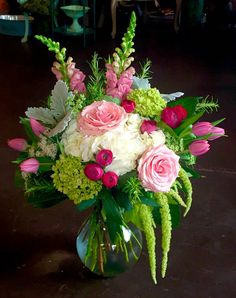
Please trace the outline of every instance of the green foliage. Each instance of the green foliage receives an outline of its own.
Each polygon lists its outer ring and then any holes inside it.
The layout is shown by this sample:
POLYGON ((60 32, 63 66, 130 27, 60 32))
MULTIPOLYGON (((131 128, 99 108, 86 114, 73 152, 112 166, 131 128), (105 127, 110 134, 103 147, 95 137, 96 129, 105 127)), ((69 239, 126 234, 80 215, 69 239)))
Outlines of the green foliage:
POLYGON ((138 78, 142 79, 146 79, 150 80, 152 77, 151 78, 151 73, 150 69, 151 67, 152 61, 147 58, 144 62, 145 63, 139 63, 141 68, 140 74, 136 75, 138 76, 138 78))
POLYGON ((219 109, 219 105, 217 101, 218 100, 212 99, 214 98, 209 99, 209 97, 207 97, 198 102, 196 108, 196 112, 201 112, 203 111, 209 113, 216 111, 217 111, 218 107, 219 109))
POLYGON ((128 178, 124 187, 123 186, 123 191, 127 194, 130 200, 130 201, 135 203, 140 202, 143 190, 142 185, 141 187, 140 180, 136 177, 131 177, 129 178, 128 178))
POLYGON ((179 172, 179 177, 182 183, 184 192, 185 192, 186 198, 186 209, 184 215, 185 216, 186 216, 191 207, 192 201, 192 185, 187 173, 185 171, 182 167, 181 170, 179 172))
POLYGON ((77 93, 72 96, 69 96, 67 99, 66 105, 70 108, 73 115, 76 116, 80 110, 81 111, 87 104, 87 99, 84 93, 77 93))
POLYGON ((28 143, 30 144, 34 142, 37 142, 38 141, 38 137, 36 136, 32 130, 30 123, 30 120, 27 118, 20 117, 20 124, 22 124, 26 133, 26 134, 28 138, 28 143))
POLYGON ((92 199, 87 200, 80 202, 77 206, 76 204, 76 208, 80 211, 83 211, 91 207, 96 203, 96 199, 94 198, 92 199))

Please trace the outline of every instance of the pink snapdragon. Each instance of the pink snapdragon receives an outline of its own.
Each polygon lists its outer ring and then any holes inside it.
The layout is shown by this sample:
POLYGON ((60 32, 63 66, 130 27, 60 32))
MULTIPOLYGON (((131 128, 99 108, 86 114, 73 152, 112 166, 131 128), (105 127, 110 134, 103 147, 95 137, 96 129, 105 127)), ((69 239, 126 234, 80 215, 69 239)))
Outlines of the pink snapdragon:
POLYGON ((15 139, 8 140, 7 143, 9 147, 17 151, 25 151, 27 147, 27 141, 23 138, 13 138, 15 139))
POLYGON ((173 107, 166 107, 162 112, 161 116, 161 120, 171 127, 172 128, 177 128, 181 123, 187 116, 187 110, 181 105, 177 105, 173 107))
POLYGON ((105 149, 103 149, 99 151, 96 156, 96 162, 100 165, 104 167, 110 165, 112 162, 113 158, 113 154, 111 150, 105 149))
POLYGON ((28 173, 37 173, 38 169, 39 169, 39 165, 40 165, 38 160, 34 158, 30 158, 25 160, 19 165, 21 172, 28 173))
POLYGON ((95 181, 100 180, 102 177, 104 173, 104 171, 100 165, 93 163, 89 164, 88 163, 85 167, 84 172, 88 179, 95 181))
POLYGON ((46 129, 40 122, 33 118, 30 118, 30 124, 33 131, 36 136, 40 136, 46 129))
POLYGON ((195 140, 197 141, 193 141, 189 146, 189 150, 191 154, 195 156, 199 156, 204 154, 210 150, 210 145, 207 140, 195 140))
POLYGON ((78 91, 79 93, 83 93, 87 90, 86 89, 85 85, 83 81, 84 81, 85 77, 84 73, 78 69, 75 68, 72 75, 70 79, 70 89, 73 91, 78 91))
POLYGON ((157 126, 156 121, 152 120, 143 120, 142 124, 141 125, 140 130, 143 135, 144 132, 148 132, 146 133, 150 134, 157 129, 157 126))
POLYGON ((107 172, 103 175, 102 180, 103 183, 106 187, 110 189, 111 188, 116 186, 118 182, 118 175, 114 172, 111 171, 107 172))
POLYGON ((146 190, 156 192, 168 192, 176 179, 178 175, 180 169, 179 160, 179 156, 177 155, 171 150, 164 145, 162 145, 147 150, 142 156, 139 161, 137 170, 138 172, 138 176, 140 180, 142 185, 146 190))
POLYGON ((84 108, 80 114, 77 122, 79 130, 85 135, 91 135, 96 136, 101 135, 106 132, 114 129, 118 127, 122 124, 127 120, 127 114, 123 108, 112 102, 100 101, 95 101, 90 105, 84 108))

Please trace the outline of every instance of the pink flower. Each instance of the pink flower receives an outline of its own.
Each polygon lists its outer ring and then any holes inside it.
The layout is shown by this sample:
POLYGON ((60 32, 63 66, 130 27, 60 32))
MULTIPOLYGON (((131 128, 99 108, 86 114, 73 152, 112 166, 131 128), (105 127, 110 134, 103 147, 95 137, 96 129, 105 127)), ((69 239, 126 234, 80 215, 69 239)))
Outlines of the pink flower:
POLYGON ((225 130, 223 128, 217 127, 212 126, 210 133, 214 134, 212 135, 214 136, 211 136, 207 139, 211 141, 212 140, 214 140, 224 135, 225 134, 225 130))
POLYGON ((86 90, 85 84, 83 82, 85 78, 85 76, 81 70, 75 68, 70 80, 70 88, 72 91, 76 90, 81 93, 84 93, 86 90))
POLYGON ((189 145, 189 150, 191 154, 195 156, 199 156, 206 153, 210 148, 210 146, 207 140, 197 140, 193 142, 189 145))
POLYGON ((102 177, 104 172, 101 166, 97 164, 93 163, 89 164, 88 163, 85 167, 84 172, 88 179, 95 181, 100 180, 102 177))
POLYGON ((73 62, 69 62, 67 68, 67 73, 69 78, 71 78, 74 73, 75 69, 75 63, 73 62))
POLYGON ((7 143, 9 147, 17 151, 25 151, 25 150, 27 147, 27 141, 25 139, 21 138, 13 138, 15 139, 8 140, 7 143))
POLYGON ((123 108, 112 102, 100 101, 95 101, 90 105, 84 108, 79 116, 77 123, 80 131, 85 135, 92 135, 94 136, 101 135, 106 132, 114 129, 118 127, 125 122, 127 118, 127 114, 123 108))
POLYGON ((117 76, 115 72, 111 69, 110 69, 108 70, 107 70, 106 74, 107 84, 107 88, 111 89, 116 87, 117 83, 117 76))
POLYGON ((162 145, 149 149, 144 153, 139 161, 138 169, 138 175, 143 187, 147 190, 155 192, 168 192, 170 189, 173 183, 176 179, 178 175, 180 168, 179 161, 179 157, 172 150, 168 149, 165 145, 162 145))
POLYGON ((46 129, 42 124, 35 119, 34 118, 30 118, 30 124, 33 131, 36 136, 40 136, 46 129))
POLYGON ((210 122, 197 122, 197 123, 193 125, 192 129, 193 133, 197 136, 203 136, 208 134, 211 133, 211 130, 213 126, 212 125, 210 122))
POLYGON ((111 150, 105 149, 103 149, 99 151, 96 156, 96 162, 100 165, 104 167, 110 165, 112 162, 113 158, 113 154, 111 150))
POLYGON ((102 180, 103 184, 108 188, 111 188, 117 185, 118 181, 118 175, 114 172, 108 171, 110 172, 107 172, 103 175, 102 180))
POLYGON ((184 107, 180 105, 177 105, 173 107, 166 107, 162 112, 161 116, 161 120, 171 127, 172 128, 177 128, 181 123, 187 116, 187 112, 185 108, 184 107))
POLYGON ((130 113, 134 111, 136 105, 134 101, 125 99, 125 100, 122 101, 121 105, 125 110, 127 113, 130 113))
POLYGON ((152 120, 143 120, 143 121, 140 128, 142 135, 145 131, 146 132, 149 134, 150 134, 157 129, 157 126, 156 121, 152 120))
POLYGON ((60 70, 61 64, 57 62, 54 62, 52 67, 51 70, 55 75, 57 79, 57 80, 61 80, 62 78, 62 74, 60 70))
POLYGON ((21 172, 30 173, 37 173, 38 169, 39 169, 39 165, 40 165, 38 160, 34 158, 30 158, 26 160, 25 160, 19 165, 21 172))

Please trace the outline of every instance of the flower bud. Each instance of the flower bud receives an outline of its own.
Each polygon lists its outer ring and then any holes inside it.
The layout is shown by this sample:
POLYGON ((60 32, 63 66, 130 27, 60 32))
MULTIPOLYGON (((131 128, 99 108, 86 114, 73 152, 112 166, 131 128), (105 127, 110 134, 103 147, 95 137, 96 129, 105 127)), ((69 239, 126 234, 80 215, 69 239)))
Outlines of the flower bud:
POLYGON ((21 138, 13 138, 15 139, 8 140, 7 143, 9 147, 17 151, 25 151, 25 150, 27 147, 27 141, 25 139, 21 138))
POLYGON ((101 166, 97 164, 93 163, 89 164, 88 163, 85 167, 84 172, 88 179, 95 181, 100 180, 102 177, 104 173, 104 172, 101 166))
POLYGON ((210 148, 210 146, 207 140, 197 140, 193 142, 189 145, 189 150, 191 154, 195 156, 199 156, 205 154, 210 148))
POLYGON ((108 171, 110 172, 107 172, 103 175, 102 180, 103 184, 108 188, 111 188, 117 185, 118 181, 118 175, 114 172, 108 171))
POLYGON ((39 169, 39 165, 40 165, 38 160, 34 158, 30 158, 25 160, 19 165, 21 172, 28 173, 37 173, 38 169, 39 169))
POLYGON ((203 136, 208 134, 211 133, 211 130, 213 126, 212 125, 210 122, 197 122, 197 123, 193 125, 192 130, 194 134, 194 135, 199 136, 203 136))
POLYGON ((111 150, 110 150, 105 149, 101 150, 97 153, 96 158, 96 162, 100 165, 104 167, 110 165, 112 162, 113 158, 113 154, 111 150))
POLYGON ((123 100, 121 104, 121 105, 125 110, 127 113, 130 113, 134 111, 136 105, 134 101, 130 100, 123 100))
POLYGON ((225 134, 225 130, 224 129, 219 127, 214 127, 214 125, 211 129, 210 133, 214 134, 207 139, 210 140, 214 140, 224 135, 225 134))
POLYGON ((157 126, 156 121, 152 120, 143 120, 142 124, 141 125, 140 130, 143 135, 144 132, 148 132, 146 133, 150 134, 157 129, 157 126))
POLYGON ((42 124, 33 118, 30 118, 30 124, 33 131, 36 136, 40 136, 46 129, 42 124))

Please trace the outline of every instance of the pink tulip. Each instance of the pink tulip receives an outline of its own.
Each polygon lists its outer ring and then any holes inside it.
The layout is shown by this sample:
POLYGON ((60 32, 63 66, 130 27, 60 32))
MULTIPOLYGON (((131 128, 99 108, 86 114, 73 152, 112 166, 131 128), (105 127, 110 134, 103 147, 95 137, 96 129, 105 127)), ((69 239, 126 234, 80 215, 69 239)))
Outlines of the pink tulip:
POLYGON ((225 134, 225 130, 224 129, 219 127, 215 127, 213 126, 210 132, 210 133, 214 134, 207 139, 210 140, 214 140, 224 135, 225 134))
POLYGON ((208 134, 211 133, 211 129, 213 128, 212 124, 209 122, 197 122, 197 123, 193 125, 192 129, 193 133, 197 136, 203 136, 208 134))
POLYGON ((19 165, 20 167, 21 172, 30 173, 37 173, 39 166, 40 165, 38 160, 34 158, 30 158, 26 160, 25 160, 19 165))
POLYGON ((110 150, 105 149, 101 150, 97 153, 96 158, 96 162, 100 165, 104 167, 110 165, 112 162, 113 158, 113 154, 111 150, 110 150))
POLYGON ((136 106, 134 101, 130 100, 123 100, 121 104, 121 105, 125 110, 127 113, 130 113, 134 111, 135 107, 136 106))
POLYGON ((8 140, 7 143, 9 147, 17 151, 25 151, 25 150, 27 147, 27 141, 25 139, 21 138, 13 138, 15 139, 8 140))
POLYGON ((206 153, 210 148, 210 146, 207 140, 197 140, 193 142, 189 145, 189 150, 191 154, 195 156, 199 156, 206 153))
POLYGON ((152 120, 144 120, 141 125, 140 129, 142 134, 145 132, 148 132, 146 133, 150 134, 157 129, 157 126, 156 121, 152 120))
POLYGON ((93 163, 89 164, 88 163, 85 167, 84 172, 88 179, 95 181, 100 180, 102 177, 104 173, 104 172, 101 166, 97 164, 93 163))
POLYGON ((36 136, 40 136, 46 129, 42 124, 35 119, 34 118, 30 118, 30 124, 33 131, 36 136))
POLYGON ((102 180, 103 184, 108 188, 111 188, 117 185, 118 181, 118 175, 114 172, 108 171, 110 172, 107 172, 103 175, 102 180))

